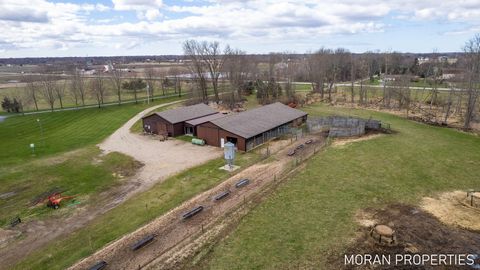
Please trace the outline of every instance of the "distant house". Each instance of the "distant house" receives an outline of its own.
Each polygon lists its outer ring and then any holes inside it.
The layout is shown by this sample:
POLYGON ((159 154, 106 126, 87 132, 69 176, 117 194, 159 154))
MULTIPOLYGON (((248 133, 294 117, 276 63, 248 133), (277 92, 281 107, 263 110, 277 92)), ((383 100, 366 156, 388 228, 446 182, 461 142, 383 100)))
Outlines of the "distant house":
MULTIPOLYGON (((185 127, 186 121, 197 119, 211 115, 218 114, 217 112, 207 105, 201 103, 195 105, 177 108, 160 112, 157 112, 142 118, 143 126, 144 131, 150 133, 172 136, 172 137, 182 135, 186 133, 185 127)), ((188 132, 194 133, 195 131, 188 129, 188 132)), ((192 126, 191 122, 188 127, 192 126)))
POLYGON ((248 151, 269 140, 285 134, 289 134, 292 126, 298 125, 306 121, 307 117, 307 113, 290 107, 278 102, 247 111, 211 120, 198 125, 196 129, 197 137, 203 139, 209 145, 221 147, 227 142, 233 142, 239 151, 248 151))
POLYGON ((94 75, 96 74, 96 70, 94 69, 83 69, 79 71, 81 72, 80 73, 83 75, 94 75))

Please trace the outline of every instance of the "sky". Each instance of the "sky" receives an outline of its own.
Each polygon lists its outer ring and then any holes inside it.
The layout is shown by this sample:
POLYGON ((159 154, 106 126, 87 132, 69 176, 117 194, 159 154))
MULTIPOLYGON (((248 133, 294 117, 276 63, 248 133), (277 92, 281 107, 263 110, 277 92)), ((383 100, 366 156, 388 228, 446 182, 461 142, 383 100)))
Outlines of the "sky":
POLYGON ((461 51, 466 41, 480 31, 480 0, 388 0, 382 1, 360 0, 299 0, 295 1, 279 0, 176 0, 77 0, 0 0, 0 58, 17 57, 107 56, 126 55, 151 55, 182 54, 182 42, 190 39, 214 41, 251 53, 287 52, 298 53, 312 52, 322 47, 331 48, 341 47, 357 53, 368 51, 393 51, 423 53, 461 51))

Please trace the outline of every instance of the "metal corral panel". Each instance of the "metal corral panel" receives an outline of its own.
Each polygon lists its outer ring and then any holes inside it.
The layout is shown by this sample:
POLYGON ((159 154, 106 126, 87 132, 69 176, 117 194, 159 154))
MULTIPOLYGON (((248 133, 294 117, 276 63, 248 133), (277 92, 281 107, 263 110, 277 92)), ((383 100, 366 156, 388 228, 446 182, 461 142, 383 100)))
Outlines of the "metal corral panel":
POLYGON ((365 124, 365 126, 367 129, 376 130, 380 130, 381 128, 381 121, 369 119, 365 124))
POLYGON ((366 129, 373 130, 381 130, 381 122, 377 120, 370 119, 368 120, 360 118, 337 116, 328 116, 330 117, 315 118, 311 118, 307 120, 307 125, 310 131, 324 131, 329 130, 329 137, 346 137, 359 136, 365 134, 366 129))

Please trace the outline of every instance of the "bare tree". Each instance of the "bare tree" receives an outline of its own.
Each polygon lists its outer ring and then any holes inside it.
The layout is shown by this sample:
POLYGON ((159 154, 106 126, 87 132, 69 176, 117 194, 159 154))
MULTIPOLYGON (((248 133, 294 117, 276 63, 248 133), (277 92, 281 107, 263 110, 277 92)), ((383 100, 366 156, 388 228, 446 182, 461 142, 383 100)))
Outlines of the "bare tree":
POLYGON ((388 75, 389 71, 389 65, 388 67, 389 59, 389 53, 387 52, 385 53, 384 54, 384 67, 383 86, 383 97, 382 102, 383 100, 383 106, 386 107, 387 105, 387 93, 388 89, 387 88, 387 84, 389 79, 388 75))
POLYGON ((51 111, 55 110, 54 109, 55 102, 57 98, 56 87, 57 87, 56 83, 57 83, 54 76, 50 74, 45 74, 41 76, 42 90, 42 94, 46 102, 49 104, 51 111))
POLYGON ((243 91, 246 86, 248 75, 248 68, 249 64, 244 52, 240 50, 232 50, 227 57, 224 67, 227 79, 228 79, 230 92, 227 100, 222 99, 230 105, 231 109, 233 109, 233 105, 242 98, 243 91))
POLYGON ((466 67, 466 76, 467 98, 467 105, 464 119, 464 123, 463 127, 468 130, 475 115, 475 109, 477 101, 479 91, 480 79, 480 34, 478 34, 468 41, 464 47, 466 67))
POLYGON ((448 119, 451 114, 451 108, 453 101, 453 97, 455 93, 455 89, 452 85, 450 88, 450 89, 447 102, 446 103, 445 113, 443 121, 443 122, 446 126, 448 123, 448 119))
POLYGON ((226 57, 230 52, 230 48, 228 45, 222 50, 219 42, 210 42, 204 41, 200 43, 194 40, 189 40, 184 43, 184 54, 189 58, 191 65, 191 69, 199 78, 200 88, 205 90, 205 96, 207 98, 206 87, 201 84, 206 84, 205 75, 204 73, 208 73, 212 84, 216 102, 219 103, 219 89, 218 84, 222 69, 226 59, 226 57))
POLYGON ((37 93, 39 89, 40 86, 39 85, 36 81, 34 77, 31 75, 30 75, 25 79, 27 80, 26 89, 27 99, 31 100, 34 104, 36 112, 37 110, 38 112, 38 102, 37 93))
POLYGON ((60 104, 60 108, 64 109, 63 108, 63 99, 65 95, 66 86, 67 82, 68 81, 64 80, 62 82, 61 81, 59 86, 57 82, 54 89, 55 91, 55 93, 58 99, 60 104))
POLYGON ((204 41, 201 46, 202 50, 200 52, 202 56, 203 60, 206 64, 208 72, 209 72, 212 83, 214 93, 216 102, 219 103, 219 93, 218 86, 219 78, 221 75, 221 71, 225 62, 226 57, 230 52, 230 47, 227 45, 222 52, 219 42, 208 42, 204 41))
POLYGON ((70 86, 71 93, 74 98, 75 102, 75 105, 78 106, 80 101, 83 107, 85 104, 85 91, 86 93, 85 85, 85 81, 81 73, 78 69, 75 69, 71 78, 71 88, 70 86))
POLYGON ((120 69, 114 68, 110 73, 110 80, 112 83, 118 98, 118 104, 121 104, 122 100, 121 95, 122 87, 123 75, 123 71, 120 69))
POLYGON ((312 83, 312 90, 315 92, 319 92, 323 101, 324 97, 324 86, 326 78, 327 68, 328 63, 327 59, 329 54, 331 54, 331 51, 327 49, 322 48, 316 52, 309 57, 307 61, 307 70, 308 75, 307 76, 308 80, 312 83))
POLYGON ((96 75, 91 81, 91 90, 92 96, 96 99, 98 107, 100 108, 103 103, 104 105, 104 99, 106 90, 104 78, 102 75, 96 75))
POLYGON ((352 105, 354 103, 355 95, 354 87, 355 83, 357 70, 356 63, 355 59, 353 54, 350 55, 351 59, 351 90, 351 101, 352 105))
POLYGON ((155 81, 157 76, 157 72, 156 71, 153 67, 150 67, 145 70, 146 81, 148 89, 148 94, 147 99, 153 100, 155 87, 155 81))
POLYGON ((197 86, 192 88, 192 90, 200 92, 200 96, 202 97, 202 101, 205 102, 208 100, 208 96, 206 79, 205 75, 206 71, 206 66, 204 61, 203 61, 201 53, 199 53, 202 49, 200 44, 194 40, 188 40, 184 42, 183 47, 184 53, 189 61, 187 65, 197 86))
POLYGON ((364 79, 367 75, 368 77, 369 70, 368 72, 369 67, 366 59, 362 56, 359 61, 359 66, 358 71, 360 79, 359 99, 359 103, 362 105, 366 105, 368 97, 367 96, 366 87, 364 87, 364 79))

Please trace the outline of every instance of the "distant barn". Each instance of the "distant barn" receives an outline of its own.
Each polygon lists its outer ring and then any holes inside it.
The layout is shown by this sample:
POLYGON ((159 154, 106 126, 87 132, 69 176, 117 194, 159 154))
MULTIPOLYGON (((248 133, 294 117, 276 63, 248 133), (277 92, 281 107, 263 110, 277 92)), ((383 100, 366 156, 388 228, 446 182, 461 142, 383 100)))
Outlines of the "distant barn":
POLYGON ((234 143, 239 151, 248 151, 269 140, 290 132, 290 127, 302 124, 307 118, 307 113, 290 107, 278 102, 240 113, 215 119, 199 124, 196 128, 196 136, 204 140, 209 145, 221 147, 228 141, 234 143))
POLYGON ((168 110, 151 114, 142 118, 144 131, 150 133, 172 136, 172 137, 186 134, 194 134, 195 132, 191 124, 191 122, 186 128, 186 121, 197 119, 212 115, 218 115, 218 112, 217 112, 207 105, 201 103, 195 105, 182 107, 170 110, 168 110))

